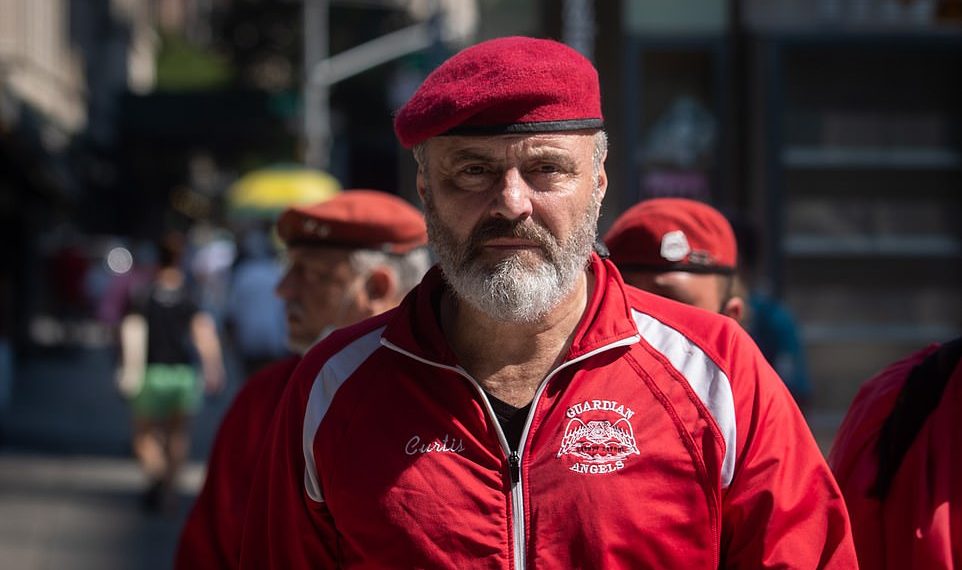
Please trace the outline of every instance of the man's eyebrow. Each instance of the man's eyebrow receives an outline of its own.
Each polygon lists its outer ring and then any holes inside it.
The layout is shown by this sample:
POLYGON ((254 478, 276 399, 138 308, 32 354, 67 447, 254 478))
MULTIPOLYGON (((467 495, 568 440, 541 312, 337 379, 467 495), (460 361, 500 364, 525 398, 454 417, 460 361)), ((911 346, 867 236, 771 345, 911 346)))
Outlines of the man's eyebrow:
POLYGON ((577 165, 577 162, 571 154, 562 150, 550 148, 536 148, 531 150, 528 156, 529 160, 548 161, 555 162, 571 168, 577 165))

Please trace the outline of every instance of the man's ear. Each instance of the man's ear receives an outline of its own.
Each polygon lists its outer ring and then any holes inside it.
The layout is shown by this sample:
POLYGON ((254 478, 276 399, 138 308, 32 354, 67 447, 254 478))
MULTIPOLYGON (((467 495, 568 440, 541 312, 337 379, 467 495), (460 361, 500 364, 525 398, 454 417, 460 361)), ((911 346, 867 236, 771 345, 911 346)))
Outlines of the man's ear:
POLYGON ((397 303, 397 294, 399 286, 398 280, 396 274, 390 267, 384 266, 379 266, 372 269, 366 278, 364 287, 368 302, 372 310, 372 314, 377 314, 394 307, 397 303))
POLYGON ((417 192, 423 204, 425 201, 425 194, 427 186, 426 174, 423 168, 419 165, 417 170, 416 183, 417 192))
POLYGON ((425 188, 424 179, 424 171, 422 171, 420 165, 418 168, 417 184, 418 190, 418 194, 421 198, 421 203, 424 203, 424 186, 425 188))
POLYGON ((604 199, 608 185, 608 180, 605 168, 603 163, 599 168, 597 180, 598 190, 600 193, 600 197, 604 199))
POLYGON ((745 316, 745 302, 740 296, 734 296, 729 298, 722 309, 721 313, 732 318, 737 322, 741 323, 745 316))

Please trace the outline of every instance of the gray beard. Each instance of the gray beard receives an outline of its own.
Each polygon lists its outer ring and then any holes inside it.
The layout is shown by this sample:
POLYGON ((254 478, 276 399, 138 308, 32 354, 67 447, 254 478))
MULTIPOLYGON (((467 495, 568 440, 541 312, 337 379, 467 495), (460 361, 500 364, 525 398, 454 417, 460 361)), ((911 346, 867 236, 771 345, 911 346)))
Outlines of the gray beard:
POLYGON ((536 322, 548 314, 573 290, 585 268, 594 245, 601 193, 596 193, 581 223, 567 240, 561 243, 546 229, 529 220, 515 224, 502 220, 488 220, 479 225, 465 243, 460 242, 449 228, 440 222, 429 188, 425 190, 425 216, 430 240, 437 254, 440 266, 447 282, 458 298, 497 321, 525 323, 536 322), (544 258, 531 261, 521 254, 513 255, 491 264, 486 263, 480 259, 480 244, 494 237, 521 237, 536 241, 541 247, 544 258))
POLYGON ((309 341, 300 341, 292 339, 288 339, 287 346, 289 350, 301 356, 303 356, 316 344, 325 338, 337 328, 328 324, 317 337, 309 341))

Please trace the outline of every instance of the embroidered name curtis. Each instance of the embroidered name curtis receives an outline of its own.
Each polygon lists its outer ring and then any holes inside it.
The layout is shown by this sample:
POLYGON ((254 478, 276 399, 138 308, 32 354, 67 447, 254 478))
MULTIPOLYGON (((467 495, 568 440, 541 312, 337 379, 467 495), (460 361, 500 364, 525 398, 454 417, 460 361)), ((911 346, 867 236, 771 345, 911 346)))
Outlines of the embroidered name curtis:
POLYGON ((439 452, 444 453, 460 453, 464 451, 464 445, 462 439, 452 437, 447 434, 441 439, 436 439, 429 441, 424 441, 420 436, 415 435, 410 438, 405 446, 405 453, 408 455, 422 454, 439 452))

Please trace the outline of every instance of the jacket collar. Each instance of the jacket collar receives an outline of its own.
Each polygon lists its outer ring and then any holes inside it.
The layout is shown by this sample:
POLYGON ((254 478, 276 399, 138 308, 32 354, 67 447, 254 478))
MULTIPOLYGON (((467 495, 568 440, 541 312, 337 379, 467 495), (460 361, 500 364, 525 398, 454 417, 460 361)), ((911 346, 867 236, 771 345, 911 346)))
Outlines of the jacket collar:
MULTIPOLYGON (((611 262, 592 252, 587 269, 595 278, 585 312, 576 328, 565 362, 638 334, 637 328, 632 318, 623 280, 615 267, 611 262)), ((457 359, 440 327, 439 311, 442 295, 448 287, 438 266, 434 266, 425 276, 419 285, 409 293, 395 312, 383 334, 383 339, 406 352, 442 365, 458 366, 457 359)))

